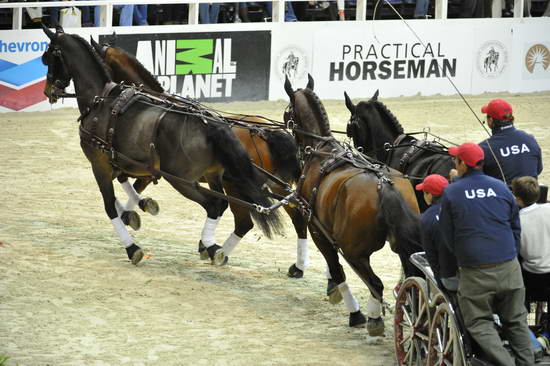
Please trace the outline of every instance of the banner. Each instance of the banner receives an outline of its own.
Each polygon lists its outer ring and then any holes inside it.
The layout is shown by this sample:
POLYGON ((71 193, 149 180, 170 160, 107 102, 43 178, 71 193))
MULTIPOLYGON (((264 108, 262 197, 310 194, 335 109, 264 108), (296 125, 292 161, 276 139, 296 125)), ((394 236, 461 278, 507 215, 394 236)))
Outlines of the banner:
POLYGON ((121 48, 134 55, 158 80, 166 92, 202 101, 215 102, 251 100, 268 100, 271 35, 269 31, 244 31, 242 32, 181 33, 135 34, 116 35, 114 40, 109 36, 100 36, 100 42, 107 42, 121 48))
POLYGON ((0 34, 0 111, 19 111, 47 99, 43 93, 47 68, 42 64, 41 57, 43 53, 47 48, 50 40, 43 33, 23 31, 18 33, 2 31, 0 34))

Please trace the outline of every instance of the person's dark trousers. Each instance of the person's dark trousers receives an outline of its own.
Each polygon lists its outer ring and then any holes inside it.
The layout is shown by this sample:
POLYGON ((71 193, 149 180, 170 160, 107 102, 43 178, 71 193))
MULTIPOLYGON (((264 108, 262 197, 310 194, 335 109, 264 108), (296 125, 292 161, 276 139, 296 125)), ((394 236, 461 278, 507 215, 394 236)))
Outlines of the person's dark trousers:
POLYGON ((464 0, 461 7, 460 14, 460 18, 479 18, 484 16, 485 0, 464 0))
POLYGON ((529 312, 529 303, 537 301, 546 301, 550 303, 550 273, 533 273, 526 270, 522 268, 522 275, 525 286, 526 292, 525 303, 529 312))
POLYGON ((489 362, 499 365, 510 366, 525 366, 534 364, 534 357, 529 336, 527 324, 527 313, 524 305, 525 293, 520 265, 517 259, 489 266, 482 266, 477 268, 461 267, 458 294, 458 299, 466 327, 473 338, 488 358, 489 362), (503 327, 503 334, 509 342, 516 356, 515 362, 503 345, 502 341, 495 327, 493 314, 498 315, 503 327))

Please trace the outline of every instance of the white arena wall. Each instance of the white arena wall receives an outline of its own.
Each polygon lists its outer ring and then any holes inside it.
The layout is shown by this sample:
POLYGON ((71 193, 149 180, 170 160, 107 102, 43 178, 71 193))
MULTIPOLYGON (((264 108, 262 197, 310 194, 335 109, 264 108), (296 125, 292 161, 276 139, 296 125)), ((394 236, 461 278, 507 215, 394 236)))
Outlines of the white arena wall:
MULTIPOLYGON (((452 82, 462 94, 479 94, 485 92, 529 92, 550 90, 550 18, 503 18, 499 19, 454 19, 410 20, 405 23, 399 20, 332 22, 263 23, 93 28, 66 29, 66 33, 76 33, 88 40, 90 36, 102 42, 116 31, 116 45, 138 54, 139 60, 151 70, 168 91, 208 102, 243 100, 287 99, 283 86, 285 71, 295 87, 305 87, 308 72, 315 78, 315 89, 322 99, 342 99, 344 90, 353 98, 369 98, 378 88, 384 97, 445 94, 457 94, 452 82), (193 51, 194 47, 202 47, 200 52, 193 51)), ((42 95, 46 71, 39 60, 49 40, 41 30, 0 30, 0 112, 48 110, 52 108, 42 95)), ((68 99, 52 107, 76 106, 75 100, 68 99)))

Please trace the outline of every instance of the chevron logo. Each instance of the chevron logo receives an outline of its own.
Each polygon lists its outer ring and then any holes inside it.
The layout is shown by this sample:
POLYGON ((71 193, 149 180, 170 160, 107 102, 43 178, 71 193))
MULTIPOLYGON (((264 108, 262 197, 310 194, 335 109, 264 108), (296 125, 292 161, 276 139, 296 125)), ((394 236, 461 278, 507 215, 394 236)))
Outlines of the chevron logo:
POLYGON ((45 76, 47 72, 47 67, 42 64, 41 56, 21 64, 17 64, 1 59, 0 60, 0 106, 18 111, 47 99, 43 92, 46 81, 45 76))

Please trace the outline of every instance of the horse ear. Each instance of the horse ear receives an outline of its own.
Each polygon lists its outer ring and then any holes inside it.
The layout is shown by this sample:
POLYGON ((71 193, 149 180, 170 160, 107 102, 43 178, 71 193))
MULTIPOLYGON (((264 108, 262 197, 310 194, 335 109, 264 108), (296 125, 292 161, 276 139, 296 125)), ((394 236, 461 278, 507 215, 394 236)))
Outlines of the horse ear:
POLYGON ((284 86, 285 90, 291 101, 295 100, 294 99, 294 92, 289 79, 288 80, 288 76, 285 76, 285 81, 284 86))
POLYGON ((308 89, 313 90, 314 88, 314 81, 311 75, 308 72, 308 83, 306 87, 308 89))
POLYGON ((371 99, 375 101, 378 99, 379 93, 379 89, 377 89, 375 93, 371 99))
POLYGON ((346 92, 344 92, 345 100, 345 104, 348 109, 352 114, 352 115, 355 114, 356 108, 352 101, 346 92))
POLYGON ((48 37, 49 39, 53 41, 54 40, 56 35, 50 29, 43 24, 45 23, 41 23, 42 28, 45 33, 48 37))
POLYGON ((65 33, 63 27, 60 25, 56 25, 56 33, 59 34, 65 33))
POLYGON ((104 58, 105 56, 104 51, 103 53, 103 48, 94 40, 92 36, 90 36, 90 43, 93 48, 100 56, 104 58))

